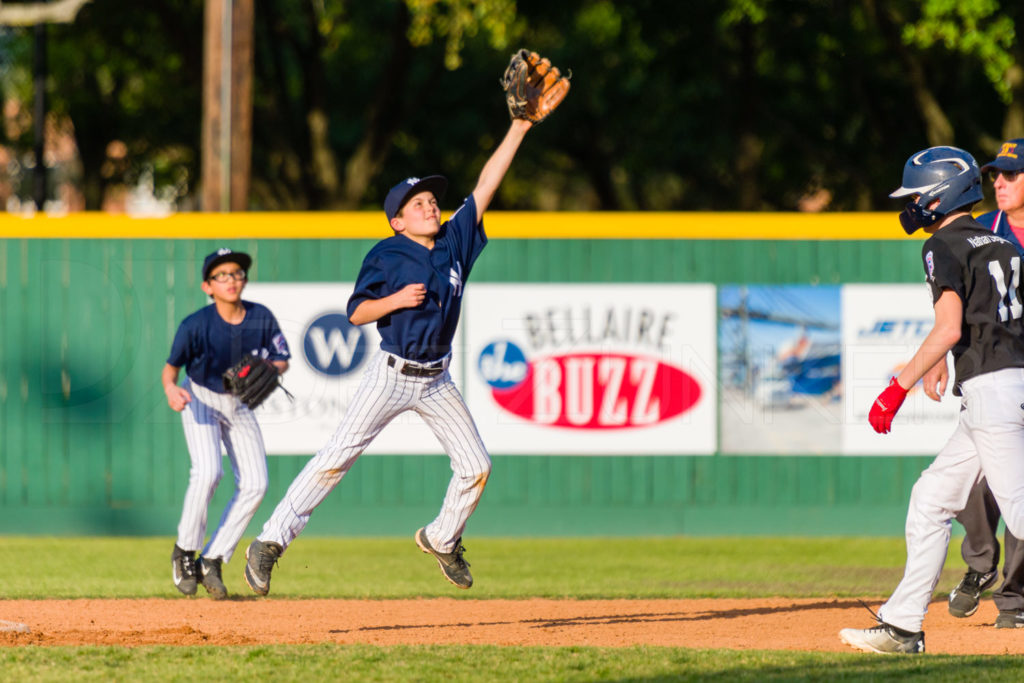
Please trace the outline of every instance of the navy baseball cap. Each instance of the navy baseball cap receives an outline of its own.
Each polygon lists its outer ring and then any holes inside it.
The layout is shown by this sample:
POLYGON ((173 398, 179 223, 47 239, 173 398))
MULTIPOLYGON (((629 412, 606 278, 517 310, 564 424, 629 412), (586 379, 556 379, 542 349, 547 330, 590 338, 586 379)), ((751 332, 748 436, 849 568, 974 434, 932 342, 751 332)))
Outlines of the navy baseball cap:
POLYGON ((449 182, 443 176, 433 175, 422 178, 410 177, 395 185, 388 193, 384 203, 384 209, 389 223, 397 215, 408 200, 414 195, 424 191, 431 191, 439 202, 444 196, 449 182))
POLYGON ((991 170, 1020 171, 1024 170, 1024 138, 1018 138, 1009 140, 1003 143, 999 152, 994 160, 981 167, 983 173, 991 170))
POLYGON ((233 262, 238 264, 243 270, 248 271, 252 263, 252 259, 248 254, 241 252, 235 252, 229 248, 223 247, 210 254, 205 258, 202 271, 203 276, 203 280, 207 280, 211 271, 217 266, 225 262, 233 262))

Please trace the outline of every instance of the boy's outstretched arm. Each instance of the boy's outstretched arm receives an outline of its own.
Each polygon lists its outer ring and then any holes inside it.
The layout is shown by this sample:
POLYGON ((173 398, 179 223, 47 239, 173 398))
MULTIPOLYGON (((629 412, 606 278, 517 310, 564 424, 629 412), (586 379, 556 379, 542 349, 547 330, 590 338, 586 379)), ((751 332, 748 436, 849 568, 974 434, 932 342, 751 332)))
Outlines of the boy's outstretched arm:
POLYGON ((528 130, 532 127, 533 123, 524 119, 514 119, 502 141, 485 164, 481 172, 476 186, 473 191, 473 196, 477 209, 477 224, 482 218, 483 214, 489 205, 497 189, 504 177, 514 157, 528 130))

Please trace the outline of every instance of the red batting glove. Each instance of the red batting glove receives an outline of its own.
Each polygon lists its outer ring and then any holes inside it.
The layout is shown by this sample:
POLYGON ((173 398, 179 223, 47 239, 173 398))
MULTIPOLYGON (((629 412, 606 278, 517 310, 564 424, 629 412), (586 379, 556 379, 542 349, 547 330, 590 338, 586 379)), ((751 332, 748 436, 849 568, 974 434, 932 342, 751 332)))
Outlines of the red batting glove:
POLYGON ((907 396, 907 390, 901 387, 894 376, 888 386, 876 399, 869 412, 869 422, 877 433, 885 434, 890 432, 893 419, 907 396))

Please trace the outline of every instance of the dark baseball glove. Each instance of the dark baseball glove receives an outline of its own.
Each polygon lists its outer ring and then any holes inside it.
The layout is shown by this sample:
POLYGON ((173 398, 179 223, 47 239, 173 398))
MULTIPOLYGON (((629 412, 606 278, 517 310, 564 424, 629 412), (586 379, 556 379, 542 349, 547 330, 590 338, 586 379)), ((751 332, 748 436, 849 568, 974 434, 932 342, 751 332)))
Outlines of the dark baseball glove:
POLYGON ((281 386, 277 367, 269 360, 256 356, 247 356, 223 373, 223 379, 225 390, 234 395, 250 409, 254 409, 265 401, 274 390, 281 386))
POLYGON ((557 67, 552 66, 549 60, 541 57, 535 52, 522 49, 512 55, 510 62, 501 80, 511 118, 529 120, 536 124, 542 121, 556 109, 569 91, 571 73, 563 77, 557 67))

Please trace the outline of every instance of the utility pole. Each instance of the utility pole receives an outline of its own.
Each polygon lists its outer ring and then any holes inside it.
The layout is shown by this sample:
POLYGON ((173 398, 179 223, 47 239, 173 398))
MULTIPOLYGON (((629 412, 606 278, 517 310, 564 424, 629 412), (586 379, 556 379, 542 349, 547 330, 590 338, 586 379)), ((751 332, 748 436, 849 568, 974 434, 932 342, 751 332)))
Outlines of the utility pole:
POLYGON ((47 190, 47 174, 45 156, 45 134, 47 107, 47 87, 48 73, 47 50, 47 23, 39 23, 34 26, 33 82, 34 86, 34 104, 33 119, 35 164, 33 170, 33 199, 37 210, 42 211, 45 205, 47 190))
POLYGON ((254 0, 206 0, 204 26, 204 47, 201 204, 202 211, 243 211, 247 208, 251 166, 253 43, 254 0))

